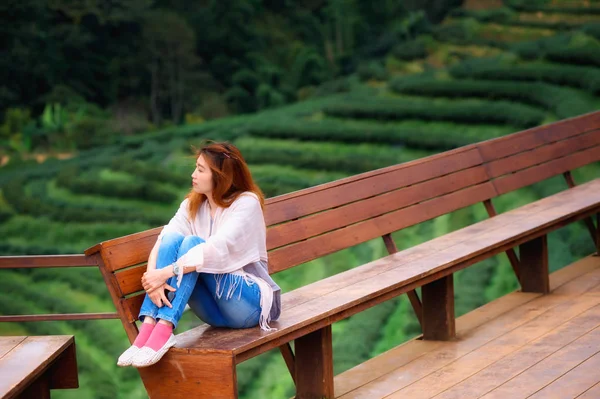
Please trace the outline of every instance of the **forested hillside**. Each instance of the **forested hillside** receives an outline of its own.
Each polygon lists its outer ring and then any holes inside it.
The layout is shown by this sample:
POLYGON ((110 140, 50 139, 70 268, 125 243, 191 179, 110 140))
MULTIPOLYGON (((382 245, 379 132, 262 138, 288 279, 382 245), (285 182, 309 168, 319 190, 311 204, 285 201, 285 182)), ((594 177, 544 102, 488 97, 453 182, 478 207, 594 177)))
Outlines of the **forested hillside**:
MULTIPOLYGON (((295 8, 287 1, 198 2, 197 12, 189 11, 184 18, 196 37, 206 37, 204 47, 181 50, 203 59, 197 70, 218 87, 209 95, 223 97, 229 117, 211 120, 201 99, 192 110, 186 97, 182 120, 189 113, 188 123, 169 126, 163 122, 176 114, 172 98, 163 93, 158 124, 144 132, 116 134, 112 131, 76 130, 78 140, 65 128, 54 136, 32 134, 30 142, 18 123, 11 124, 9 162, 0 169, 0 255, 78 253, 100 241, 166 224, 188 189, 194 160, 189 147, 206 138, 231 141, 241 149, 263 191, 270 197, 366 171, 398 163, 600 109, 600 1, 505 1, 501 8, 472 7, 472 2, 441 15, 432 5, 422 13, 404 10, 399 14, 372 14, 396 3, 384 1, 381 9, 357 8, 355 39, 349 70, 313 75, 308 65, 328 64, 323 39, 328 37, 337 52, 337 26, 334 9, 345 2, 313 0, 295 8), (59 149, 63 139, 70 156, 62 160, 51 155, 45 162, 17 160, 17 153, 35 148, 59 149), (231 54, 237 44, 245 64, 233 66, 215 56, 222 46, 231 46, 221 54, 231 54), (300 53, 313 47, 315 60, 294 69, 300 53), (251 23, 241 25, 233 16, 259 9, 251 23), (314 7, 318 12, 307 12, 303 20, 295 20, 290 9, 314 7), (259 50, 271 47, 281 58, 260 58, 259 50), (395 32, 387 46, 368 49, 386 38, 388 32, 395 32), (323 35, 311 42, 293 29, 304 29, 306 35, 323 35), (222 31, 212 31, 209 21, 223 21, 222 31), (429 26, 417 34, 410 30, 421 22, 429 26), (298 79, 285 97, 289 79, 298 79), (231 24, 236 34, 224 38, 231 24), (376 27, 367 21, 383 21, 376 27)), ((58 398, 142 398, 146 396, 135 369, 117 369, 116 358, 128 343, 119 321, 0 323, 0 334, 76 334, 81 389, 52 393, 58 398)), ((0 293, 4 314, 62 313, 112 311, 113 307, 98 271, 91 269, 1 271, 0 278, 6 283, 0 293)), ((420 333, 407 298, 398 298, 333 325, 335 372, 339 373, 420 333)), ((143 29, 129 37, 124 25, 131 27, 121 12, 105 20, 124 43, 112 53, 131 74, 115 83, 96 73, 93 56, 75 72, 66 67, 75 55, 65 50, 62 75, 89 87, 79 93, 86 105, 105 113, 124 85, 133 84, 141 94, 153 84, 149 74, 133 79, 136 68, 146 68, 147 58, 128 63, 128 40, 141 40, 143 29)), ((518 287, 506 257, 502 255, 455 274, 456 313, 460 315, 518 287)), ((293 395, 293 383, 278 351, 244 362, 238 369, 239 388, 243 398, 287 398, 293 395)), ((387 254, 382 240, 376 240, 273 276, 285 292, 387 254)), ((400 250, 488 217, 481 204, 393 234, 400 250)), ((595 250, 583 224, 575 224, 550 235, 550 260, 552 271, 595 250)), ((2 79, 2 106, 17 116, 29 112, 31 132, 39 132, 44 126, 36 116, 51 121, 57 110, 45 111, 47 104, 26 96, 28 86, 2 79)), ((498 198, 495 208, 505 211, 566 188, 563 178, 558 177, 498 198)), ((600 177, 600 165, 591 165, 573 172, 578 183, 600 177)), ((171 1, 167 4, 182 15, 188 2, 171 1)), ((187 313, 183 329, 200 323, 187 313)), ((27 26, 25 16, 33 9, 22 7, 21 29, 27 26)), ((87 37, 66 30, 73 40, 87 37)), ((65 116, 75 112, 67 103, 65 116)), ((75 9, 63 17, 78 17, 75 9)), ((68 7, 59 0, 52 7, 68 7)), ((341 58, 336 58, 336 68, 342 68, 341 58)), ((353 1, 356 8, 369 2, 353 1)), ((86 22, 77 29, 90 29, 86 22)), ((499 6, 498 1, 481 2, 499 6)))

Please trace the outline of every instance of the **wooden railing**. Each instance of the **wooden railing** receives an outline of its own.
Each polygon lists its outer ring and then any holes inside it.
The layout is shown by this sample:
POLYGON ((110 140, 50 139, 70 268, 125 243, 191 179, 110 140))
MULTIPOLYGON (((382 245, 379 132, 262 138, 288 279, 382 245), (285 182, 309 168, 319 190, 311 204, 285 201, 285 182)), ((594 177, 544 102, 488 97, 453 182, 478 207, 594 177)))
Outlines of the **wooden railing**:
MULTIPOLYGON (((74 267, 99 267, 94 257, 88 257, 82 254, 76 254, 72 255, 50 255, 28 256, 0 256, 0 270, 5 269, 55 268, 74 267)), ((117 312, 100 312, 98 313, 81 313, 59 314, 12 315, 0 315, 0 322, 26 322, 49 321, 80 320, 88 320, 119 319, 117 312)))

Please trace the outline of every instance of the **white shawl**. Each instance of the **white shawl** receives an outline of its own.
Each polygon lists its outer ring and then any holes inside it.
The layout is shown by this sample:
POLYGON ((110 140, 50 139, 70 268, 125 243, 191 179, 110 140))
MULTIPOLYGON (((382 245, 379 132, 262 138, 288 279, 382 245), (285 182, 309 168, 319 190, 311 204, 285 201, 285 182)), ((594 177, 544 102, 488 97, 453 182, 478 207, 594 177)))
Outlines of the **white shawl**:
POLYGON ((195 220, 191 220, 188 210, 188 198, 182 202, 177 212, 159 235, 159 241, 166 232, 177 232, 185 236, 194 235, 204 238, 205 242, 192 248, 175 263, 183 267, 195 266, 197 272, 218 274, 234 272, 253 262, 267 261, 266 238, 266 228, 263 213, 257 196, 250 192, 244 192, 227 208, 218 208, 215 214, 211 233, 210 209, 207 200, 199 207, 195 220))

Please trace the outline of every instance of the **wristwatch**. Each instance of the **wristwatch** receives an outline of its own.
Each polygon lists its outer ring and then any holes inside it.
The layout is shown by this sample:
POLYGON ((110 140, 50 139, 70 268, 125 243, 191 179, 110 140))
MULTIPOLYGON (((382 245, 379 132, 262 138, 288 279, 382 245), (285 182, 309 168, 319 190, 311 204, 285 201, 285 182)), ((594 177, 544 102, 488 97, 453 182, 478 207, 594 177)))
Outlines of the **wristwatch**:
POLYGON ((174 263, 172 264, 173 268, 173 272, 174 276, 178 276, 180 272, 180 266, 178 264, 174 263))

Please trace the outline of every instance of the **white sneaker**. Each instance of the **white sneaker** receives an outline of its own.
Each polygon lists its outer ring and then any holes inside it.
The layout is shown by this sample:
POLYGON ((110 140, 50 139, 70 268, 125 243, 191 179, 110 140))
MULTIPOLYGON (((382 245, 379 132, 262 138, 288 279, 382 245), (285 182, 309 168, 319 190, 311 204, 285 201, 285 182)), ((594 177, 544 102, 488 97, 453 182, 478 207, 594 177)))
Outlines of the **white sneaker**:
POLYGON ((124 353, 119 356, 117 363, 118 366, 123 367, 129 366, 132 364, 132 360, 135 355, 141 348, 132 345, 132 346, 128 348, 124 353))
POLYGON ((145 346, 138 351, 132 358, 132 366, 137 368, 146 367, 150 366, 158 362, 167 352, 170 348, 176 344, 176 338, 172 333, 171 335, 165 344, 157 351, 145 346))

